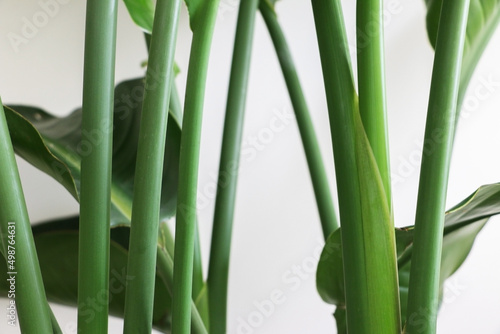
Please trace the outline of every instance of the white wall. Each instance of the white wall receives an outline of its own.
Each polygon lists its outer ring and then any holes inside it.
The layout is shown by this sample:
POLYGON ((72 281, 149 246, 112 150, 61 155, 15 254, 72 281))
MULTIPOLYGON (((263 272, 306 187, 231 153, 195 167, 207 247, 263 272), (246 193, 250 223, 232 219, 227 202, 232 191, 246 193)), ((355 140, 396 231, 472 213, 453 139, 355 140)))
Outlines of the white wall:
MULTIPOLYGON (((285 298, 262 323, 252 329, 252 333, 334 333, 333 307, 323 303, 316 293, 313 271, 308 269, 322 238, 312 190, 296 124, 293 118, 263 146, 254 159, 244 159, 239 183, 231 265, 229 305, 229 334, 239 334, 238 325, 258 310, 256 305, 280 290, 285 298), (292 271, 305 265, 302 279, 292 271)), ((62 116, 81 104, 84 14, 84 1, 68 0, 44 26, 16 51, 7 38, 9 32, 21 34, 24 18, 30 20, 42 9, 37 1, 0 0, 0 93, 5 103, 34 104, 62 116)), ((418 178, 418 142, 423 135, 433 53, 427 41, 424 22, 425 9, 423 1, 387 0, 386 35, 387 82, 392 170, 398 181, 394 183, 394 199, 396 223, 401 226, 413 224, 418 178)), ((468 116, 460 121, 450 180, 448 206, 455 204, 483 184, 500 181, 500 139, 498 106, 500 102, 500 68, 497 61, 500 50, 500 35, 496 34, 471 83, 468 116), (482 100, 473 92, 485 79, 493 82, 491 96, 482 100)), ((469 259, 451 280, 439 320, 439 333, 500 333, 500 271, 497 258, 500 253, 500 244, 496 240, 500 232, 499 219, 493 219, 480 235, 469 259)), ((207 263, 213 207, 212 186, 217 172, 227 87, 237 11, 236 0, 221 0, 223 5, 215 32, 205 107, 199 186, 202 205, 199 213, 205 264, 207 263)), ((279 3, 277 9, 289 40, 305 90, 333 186, 334 178, 328 120, 311 8, 308 1, 288 0, 279 3)), ((244 137, 248 148, 250 137, 262 135, 276 114, 291 114, 291 107, 271 42, 259 16, 256 33, 244 137)), ((31 219, 35 222, 76 213, 78 206, 60 185, 19 159, 20 167, 31 219)), ((120 81, 143 74, 140 64, 146 57, 142 34, 131 22, 124 7, 120 2, 116 81, 120 81)), ((190 38, 186 13, 184 9, 176 59, 182 71, 177 81, 180 92, 184 93, 190 38)), ((73 333, 76 311, 58 306, 55 310, 66 333, 73 333)), ((354 2, 343 1, 350 40, 354 35, 354 2)), ((17 333, 7 326, 5 318, 0 323, 0 333, 17 333)), ((111 334, 120 332, 120 321, 113 320, 111 334)), ((1 299, 0 308, 5 310, 7 300, 1 299)))

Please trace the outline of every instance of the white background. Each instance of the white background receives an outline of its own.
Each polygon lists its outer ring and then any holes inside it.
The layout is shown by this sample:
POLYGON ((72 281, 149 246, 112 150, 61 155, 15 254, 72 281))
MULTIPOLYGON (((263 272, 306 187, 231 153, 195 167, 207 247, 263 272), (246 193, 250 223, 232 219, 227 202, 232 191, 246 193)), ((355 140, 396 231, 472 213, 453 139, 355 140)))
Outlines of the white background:
MULTIPOLYGON (((312 262, 322 240, 319 221, 304 155, 295 121, 291 120, 282 131, 275 132, 253 159, 243 159, 238 191, 231 262, 228 333, 334 333, 333 307, 322 302, 316 293, 312 262), (277 291, 282 291, 285 300, 260 322, 255 324, 257 305, 277 291), (247 321, 253 319, 251 331, 237 331, 240 319, 247 321), (292 272, 294 266, 302 266, 306 275, 300 278, 292 272)), ((43 9, 37 1, 0 0, 0 93, 5 103, 34 104, 58 115, 65 115, 81 104, 85 1, 67 0, 35 35, 16 49, 9 41, 8 33, 22 34, 23 18, 30 20, 43 9)), ((418 180, 420 141, 423 135, 433 55, 425 33, 425 8, 422 0, 386 0, 386 56, 391 158, 396 224, 400 226, 413 224, 418 180)), ((448 208, 460 201, 481 185, 500 181, 500 116, 497 109, 500 104, 500 35, 496 34, 476 71, 466 100, 468 107, 459 125, 449 185, 448 208), (473 91, 487 80, 493 81, 491 96, 482 99, 473 91)), ((438 322, 438 333, 500 333, 500 268, 498 258, 500 251, 500 221, 493 219, 480 235, 466 263, 450 281, 438 322)), ((223 0, 215 33, 208 80, 204 118, 199 181, 200 197, 200 225, 205 266, 208 260, 213 204, 212 188, 217 170, 237 8, 237 0, 223 0)), ((277 10, 290 44, 307 97, 333 188, 334 176, 327 112, 310 1, 288 0, 278 3, 277 10)), ((256 29, 244 137, 248 148, 250 138, 267 131, 277 112, 288 113, 292 110, 270 39, 259 16, 256 29)), ((77 203, 54 181, 19 159, 24 189, 32 223, 77 213, 77 203)), ((120 1, 116 72, 116 82, 142 75, 140 63, 147 58, 142 33, 134 26, 120 1)), ((176 81, 182 96, 184 91, 190 41, 187 14, 183 8, 176 60, 182 71, 176 81)), ((65 333, 75 333, 76 310, 56 306, 55 311, 65 333)), ((354 46, 354 2, 343 1, 350 42, 354 46)), ((18 333, 7 325, 5 317, 0 317, 0 333, 18 333)), ((111 333, 121 333, 121 321, 114 319, 110 322, 111 333)), ((0 316, 4 311, 8 300, 1 299, 0 316)))

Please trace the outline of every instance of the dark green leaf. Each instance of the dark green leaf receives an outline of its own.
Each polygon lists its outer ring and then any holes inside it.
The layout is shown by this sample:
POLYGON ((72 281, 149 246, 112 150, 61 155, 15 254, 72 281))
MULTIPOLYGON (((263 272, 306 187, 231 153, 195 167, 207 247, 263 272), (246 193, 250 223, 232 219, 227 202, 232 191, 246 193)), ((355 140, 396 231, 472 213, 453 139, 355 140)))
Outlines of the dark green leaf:
MULTIPOLYGON (((500 213, 500 184, 493 184, 481 187, 469 197, 446 213, 440 280, 441 294, 443 294, 444 281, 453 274, 461 265, 469 253, 476 237, 490 217, 500 213)), ((317 272, 317 288, 320 295, 325 302, 336 305, 339 310, 335 315, 336 319, 341 315, 345 305, 343 278, 343 266, 342 262, 340 228, 328 238, 320 259, 317 272)), ((413 226, 396 230, 396 236, 399 270, 399 278, 402 319, 406 319, 406 305, 411 263, 411 255, 413 240, 413 226)))
MULTIPOLYGON (((81 157, 89 152, 94 145, 98 145, 103 134, 95 133, 80 133, 82 114, 80 108, 64 118, 57 118, 37 108, 24 106, 13 106, 6 109, 8 123, 16 153, 35 166, 53 177, 64 186, 77 200, 80 182, 80 163, 81 157)), ((144 85, 142 78, 121 82, 115 89, 113 156, 112 213, 111 225, 129 223, 132 199, 139 129, 144 85)), ((168 127, 162 190, 160 218, 165 219, 175 215, 178 172, 178 163, 180 143, 180 133, 181 115, 171 111, 168 127)))
MULTIPOLYGON (((41 135, 29 121, 30 120, 15 112, 10 107, 5 107, 5 112, 11 138, 13 142, 15 153, 29 162, 37 168, 51 176, 64 186, 77 200, 78 198, 78 193, 75 181, 80 182, 76 180, 72 177, 71 169, 67 166, 70 159, 65 163, 56 157, 48 147, 52 143, 44 141, 41 135)), ((33 108, 33 112, 26 116, 41 119, 47 115, 43 112, 38 113, 33 108)))
MULTIPOLYGON (((78 276, 78 217, 74 217, 34 226, 33 231, 47 296, 49 300, 61 304, 73 306, 77 306, 78 276)), ((111 233, 110 264, 110 283, 109 310, 112 315, 123 317, 126 281, 134 278, 127 276, 128 249, 124 246, 127 242, 130 229, 126 227, 113 228, 111 233)), ((170 316, 171 298, 169 292, 158 275, 155 284, 155 301, 153 323, 156 328, 166 331, 170 328, 170 316)), ((87 301, 88 308, 85 308, 85 317, 91 318, 96 310, 103 303, 107 302, 105 295, 100 299, 87 301)), ((8 291, 6 283, 6 270, 2 270, 0 276, 0 294, 5 295, 8 291)), ((0 267, 6 269, 6 263, 2 256, 0 267)))

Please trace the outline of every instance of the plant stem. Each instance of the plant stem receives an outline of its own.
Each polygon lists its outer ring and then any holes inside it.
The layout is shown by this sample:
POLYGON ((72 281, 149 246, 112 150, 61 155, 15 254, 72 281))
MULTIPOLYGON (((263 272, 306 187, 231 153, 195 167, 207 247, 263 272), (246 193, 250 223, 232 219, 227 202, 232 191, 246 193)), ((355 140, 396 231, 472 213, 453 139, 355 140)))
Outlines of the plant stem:
MULTIPOLYGON (((194 301, 201 293, 205 285, 203 274, 200 241, 199 235, 198 220, 196 220, 195 227, 194 257, 193 270, 193 287, 192 296, 194 301)), ((176 85, 173 83, 171 93, 170 108, 175 112, 173 114, 182 115, 182 108, 179 96, 176 85)), ((173 257, 174 251, 169 254, 173 257)))
POLYGON ((199 20, 193 30, 193 36, 187 80, 181 142, 179 183, 174 258, 174 281, 172 323, 172 334, 190 334, 190 313, 192 289, 194 248, 196 224, 196 210, 197 188, 201 134, 201 126, 209 56, 219 1, 212 0, 204 3, 205 6, 197 19, 199 20))
MULTIPOLYGON (((205 285, 203 274, 202 265, 201 250, 199 236, 198 222, 196 222, 195 241, 194 249, 193 282, 193 290, 192 295, 194 299, 198 297, 205 285)), ((174 115, 179 115, 179 121, 182 122, 182 107, 175 80, 172 84, 170 98, 170 109, 174 115)), ((146 46, 149 53, 151 41, 151 35, 147 33, 144 33, 146 46)), ((168 250, 170 257, 174 255, 173 248, 174 244, 172 241, 172 251, 168 250)), ((174 74, 175 76, 175 69, 174 74)))
MULTIPOLYGON (((9 280, 9 286, 15 286, 15 304, 19 318, 20 327, 23 333, 34 334, 42 332, 47 333, 52 333, 51 312, 46 297, 34 241, 21 183, 2 103, 0 98, 0 197, 2 201, 0 208, 0 225, 2 252, 7 262, 7 273, 9 280)), ((10 299, 10 307, 14 299, 10 299)))
POLYGON ((359 102, 359 109, 362 121, 375 158, 377 163, 387 197, 387 201, 391 208, 391 190, 390 169, 388 149, 388 136, 387 125, 384 62, 383 13, 383 0, 357 0, 357 51, 359 102))
POLYGON ((174 57, 181 0, 158 0, 156 7, 147 72, 137 155, 137 163, 135 177, 127 276, 134 278, 127 282, 125 305, 125 314, 124 333, 150 333, 152 329, 158 235, 160 208, 161 188, 163 173, 164 156, 171 87, 173 82, 173 71, 174 57))
POLYGON ((210 333, 215 334, 226 334, 228 281, 232 227, 234 216, 239 163, 243 130, 244 119, 254 30, 256 13, 259 0, 242 0, 240 4, 236 31, 227 102, 223 135, 213 224, 211 250, 207 283, 208 287, 210 333), (224 184, 220 183, 224 177, 224 184))
POLYGON ((340 209, 343 262, 344 267, 347 327, 350 333, 362 334, 381 333, 400 333, 399 306, 397 287, 397 269, 394 238, 388 204, 385 199, 380 175, 367 140, 357 108, 357 98, 354 88, 341 4, 339 0, 312 0, 315 21, 330 119, 340 209))
POLYGON ((288 44, 273 9, 267 1, 260 1, 260 11, 263 17, 273 42, 287 86, 294 110, 300 132, 314 190, 323 233, 325 241, 329 235, 339 227, 333 203, 333 198, 330 189, 328 180, 316 134, 307 104, 293 60, 288 44))
POLYGON ((432 153, 423 155, 418 196, 415 226, 413 251, 410 278, 406 333, 435 333, 439 294, 439 280, 443 235, 446 195, 456 113, 457 99, 460 81, 461 65, 469 3, 470 0, 443 0, 438 33, 432 79, 424 141, 432 140, 435 144, 432 153))
MULTIPOLYGON (((159 250, 157 256, 157 268, 158 274, 171 294, 173 293, 172 289, 173 285, 173 261, 171 256, 166 248, 162 246, 159 250)), ((191 318, 192 334, 206 334, 208 333, 206 328, 196 306, 194 302, 191 302, 191 318)), ((166 246, 165 241, 166 243, 170 239, 168 227, 165 223, 161 228, 162 234, 162 238, 167 240, 162 240, 161 244, 166 246), (163 231, 167 232, 164 235, 163 231)))
POLYGON ((117 9, 117 0, 88 0, 87 5, 85 43, 83 97, 82 148, 87 145, 89 149, 82 154, 81 175, 81 196, 79 246, 78 305, 78 333, 106 333, 108 325, 109 265, 111 173, 114 85, 114 75, 117 9), (92 318, 88 316, 89 301, 97 300, 100 304, 92 318))

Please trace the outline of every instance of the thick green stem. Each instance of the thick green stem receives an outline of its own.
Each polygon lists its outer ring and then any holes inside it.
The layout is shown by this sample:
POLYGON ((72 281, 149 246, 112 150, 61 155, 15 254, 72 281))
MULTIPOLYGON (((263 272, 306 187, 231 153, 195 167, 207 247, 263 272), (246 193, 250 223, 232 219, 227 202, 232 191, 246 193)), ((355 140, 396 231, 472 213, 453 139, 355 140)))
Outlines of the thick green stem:
POLYGON ((236 32, 228 94, 219 170, 219 175, 212 232, 212 240, 207 284, 208 289, 210 324, 210 333, 215 334, 226 334, 228 281, 231 241, 231 237, 235 206, 238 171, 241 147, 251 57, 256 13, 259 0, 242 0, 240 4, 236 32))
POLYGON ((435 333, 439 295, 439 278, 442 247, 446 197, 450 159, 452 148, 457 101, 460 79, 462 57, 469 4, 469 0, 443 0, 437 39, 424 142, 433 140, 434 146, 431 154, 423 155, 422 162, 416 216, 408 301, 406 333, 435 333))
POLYGON ((127 276, 134 278, 127 282, 125 309, 124 333, 150 333, 152 327, 157 251, 161 190, 161 182, 163 174, 164 155, 171 87, 173 80, 173 66, 181 0, 158 0, 156 6, 146 80, 138 147, 136 172, 135 177, 127 276))
POLYGON ((347 327, 350 333, 362 334, 383 333, 400 333, 399 304, 397 288, 397 272, 393 229, 387 200, 379 198, 386 193, 382 190, 382 182, 375 162, 371 162, 373 155, 367 141, 357 108, 357 98, 354 88, 341 4, 339 0, 312 0, 315 21, 330 119, 331 131, 335 162, 340 214, 342 226, 342 248, 344 269, 347 327))
POLYGON ((357 51, 359 102, 359 109, 362 121, 375 158, 377 163, 389 204, 391 207, 391 190, 390 169, 388 149, 388 135, 387 127, 384 60, 383 16, 383 0, 357 0, 357 51))
POLYGON ((325 241, 331 233, 339 227, 335 211, 333 204, 333 200, 317 137, 306 101, 288 44, 273 9, 268 2, 260 0, 260 10, 266 24, 274 45, 282 70, 292 103, 300 132, 314 190, 323 233, 325 241))
POLYGON ((196 210, 197 188, 201 134, 201 128, 208 64, 213 33, 219 0, 206 1, 194 28, 186 88, 185 105, 183 120, 180 159, 180 168, 174 258, 174 281, 172 323, 172 334, 190 334, 190 313, 192 289, 194 248, 196 225, 196 210))
POLYGON ((81 152, 82 157, 81 174, 81 193, 79 247, 78 304, 78 333, 106 333, 108 325, 109 265, 111 174, 114 84, 117 7, 117 0, 88 0, 87 7, 85 42, 82 133, 81 152), (89 303, 99 302, 99 307, 91 310, 95 316, 89 317, 89 303))
MULTIPOLYGON (((52 333, 51 312, 46 297, 34 241, 21 183, 2 103, 0 98, 0 197, 1 201, 0 210, 0 229, 3 255, 7 263, 7 274, 9 286, 9 306, 14 305, 14 315, 19 316, 19 322, 22 332, 27 334, 52 333)), ((12 320, 8 316, 5 321, 12 320)), ((17 321, 15 318, 13 323, 17 325, 17 321)))

